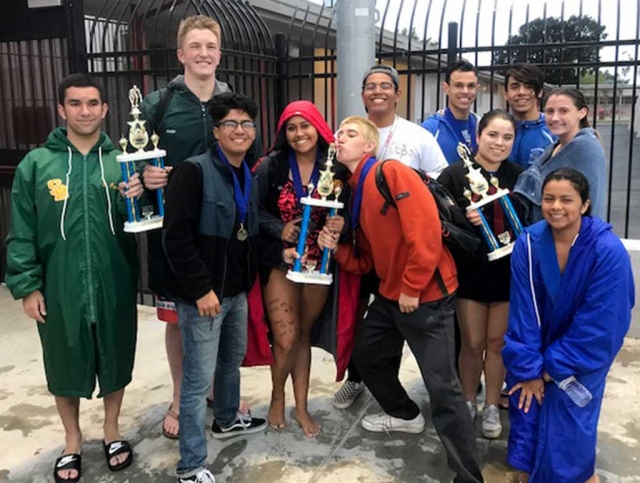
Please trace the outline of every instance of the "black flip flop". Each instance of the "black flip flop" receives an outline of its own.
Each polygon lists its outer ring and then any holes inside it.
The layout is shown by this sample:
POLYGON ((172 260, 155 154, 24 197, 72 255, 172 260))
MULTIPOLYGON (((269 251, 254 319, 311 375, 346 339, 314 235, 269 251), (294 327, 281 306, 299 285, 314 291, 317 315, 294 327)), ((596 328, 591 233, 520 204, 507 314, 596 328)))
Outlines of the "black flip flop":
POLYGON ((63 455, 56 459, 53 474, 56 483, 74 483, 80 480, 81 474, 81 454, 72 453, 63 455), (78 473, 77 477, 66 479, 61 478, 58 473, 64 470, 76 470, 78 473))
POLYGON ((133 453, 129 442, 125 440, 118 440, 107 444, 103 441, 103 445, 108 467, 111 471, 120 471, 130 466, 133 461, 133 453), (110 464, 110 460, 114 457, 124 453, 129 453, 128 457, 120 464, 112 465, 110 464))

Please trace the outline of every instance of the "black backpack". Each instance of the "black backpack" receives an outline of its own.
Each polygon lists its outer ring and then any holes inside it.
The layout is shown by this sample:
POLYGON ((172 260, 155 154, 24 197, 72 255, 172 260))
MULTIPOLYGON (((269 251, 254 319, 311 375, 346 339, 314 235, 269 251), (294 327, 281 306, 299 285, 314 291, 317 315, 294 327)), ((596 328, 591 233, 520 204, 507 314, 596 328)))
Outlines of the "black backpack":
MULTIPOLYGON (((422 180, 434 198, 442 227, 442 236, 443 242, 452 255, 457 266, 467 265, 474 262, 481 241, 477 236, 474 228, 467 219, 463 210, 455 202, 452 196, 446 188, 421 170, 413 169, 422 180)), ((406 193, 398 194, 395 200, 390 191, 382 167, 388 161, 383 161, 377 165, 375 176, 376 185, 385 202, 381 210, 381 214, 386 214, 390 206, 396 208, 396 200, 406 197, 406 193)), ((439 285, 443 286, 440 276, 439 285)), ((435 275, 439 277, 439 272, 435 275)))

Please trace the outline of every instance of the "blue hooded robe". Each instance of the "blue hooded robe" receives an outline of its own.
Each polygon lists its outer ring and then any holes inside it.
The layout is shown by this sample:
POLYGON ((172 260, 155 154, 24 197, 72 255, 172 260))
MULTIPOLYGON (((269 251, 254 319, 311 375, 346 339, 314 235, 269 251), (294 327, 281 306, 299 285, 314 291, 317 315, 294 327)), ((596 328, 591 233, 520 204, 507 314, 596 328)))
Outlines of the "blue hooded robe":
POLYGON ((511 261, 512 269, 511 298, 509 325, 502 354, 508 373, 507 383, 510 388, 518 382, 541 378, 545 369, 556 382, 573 376, 592 393, 593 399, 581 409, 554 383, 546 383, 544 400, 541 406, 534 399, 528 415, 517 408, 520 390, 510 397, 511 430, 508 447, 508 462, 516 468, 531 473, 530 482, 584 482, 594 474, 595 466, 597 427, 607 374, 629 328, 632 308, 634 304, 634 285, 629 256, 610 225, 596 218, 583 217, 579 234, 570 251, 564 273, 560 274, 552 232, 545 220, 528 227, 516 242, 511 261))

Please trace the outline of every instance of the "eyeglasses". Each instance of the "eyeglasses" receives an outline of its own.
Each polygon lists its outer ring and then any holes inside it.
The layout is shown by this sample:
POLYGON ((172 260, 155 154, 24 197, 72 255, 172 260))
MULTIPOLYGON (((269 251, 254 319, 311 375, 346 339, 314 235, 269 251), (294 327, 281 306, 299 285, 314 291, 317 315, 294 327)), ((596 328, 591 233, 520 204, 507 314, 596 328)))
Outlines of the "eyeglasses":
POLYGON ((217 124, 217 127, 222 128, 229 130, 235 130, 239 126, 241 126, 243 130, 247 131, 256 129, 256 123, 252 121, 243 121, 239 122, 234 120, 225 120, 227 121, 222 121, 217 124))
POLYGON ((364 85, 364 91, 369 92, 373 92, 379 87, 380 87, 382 91, 388 91, 394 89, 394 84, 392 83, 387 82, 383 82, 378 84, 374 83, 368 83, 364 85))

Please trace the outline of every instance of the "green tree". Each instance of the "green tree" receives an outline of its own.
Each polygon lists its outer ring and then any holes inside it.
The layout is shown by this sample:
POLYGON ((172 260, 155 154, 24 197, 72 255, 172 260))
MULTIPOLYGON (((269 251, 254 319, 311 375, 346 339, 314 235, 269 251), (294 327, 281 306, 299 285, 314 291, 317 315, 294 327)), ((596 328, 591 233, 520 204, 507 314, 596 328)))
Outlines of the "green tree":
MULTIPOLYGON (((545 20, 539 18, 519 27, 517 35, 512 36, 507 45, 522 45, 521 49, 501 50, 494 52, 493 64, 502 65, 527 62, 539 64, 551 64, 585 62, 596 63, 600 61, 599 46, 579 47, 566 47, 565 42, 586 41, 601 41, 607 37, 606 28, 591 17, 587 15, 580 17, 574 15, 564 21, 555 17, 549 17, 545 20), (558 47, 544 48, 535 46, 544 43, 556 43, 558 47)), ((573 68, 558 69, 552 68, 545 68, 545 81, 552 84, 572 84, 577 82, 579 69, 573 68)), ((584 68, 580 70, 594 73, 595 69, 584 68)))

